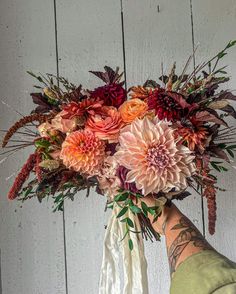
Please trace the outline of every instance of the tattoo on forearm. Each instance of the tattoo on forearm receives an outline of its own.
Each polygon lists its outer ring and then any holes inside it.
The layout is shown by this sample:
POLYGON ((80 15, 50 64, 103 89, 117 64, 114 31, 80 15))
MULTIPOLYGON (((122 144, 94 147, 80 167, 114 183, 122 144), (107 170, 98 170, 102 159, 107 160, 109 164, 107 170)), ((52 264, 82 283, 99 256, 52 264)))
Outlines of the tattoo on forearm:
POLYGON ((192 222, 185 217, 181 217, 178 224, 177 224, 170 230, 181 230, 181 231, 177 237, 171 245, 168 251, 168 255, 170 267, 170 273, 172 274, 176 269, 176 265, 178 261, 179 257, 180 257, 184 250, 190 243, 191 242, 194 247, 200 247, 203 249, 201 250, 211 249, 211 247, 201 234, 192 223, 192 222))

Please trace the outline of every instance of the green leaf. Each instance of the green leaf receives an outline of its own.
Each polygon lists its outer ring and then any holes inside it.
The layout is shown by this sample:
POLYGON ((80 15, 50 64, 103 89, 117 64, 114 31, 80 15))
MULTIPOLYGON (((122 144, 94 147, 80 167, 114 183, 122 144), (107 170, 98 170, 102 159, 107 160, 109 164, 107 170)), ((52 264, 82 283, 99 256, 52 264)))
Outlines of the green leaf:
POLYGON ((217 58, 218 57, 220 59, 224 57, 226 54, 227 56, 227 53, 222 51, 218 54, 217 58))
POLYGON ((234 158, 234 154, 231 149, 226 149, 229 155, 233 158, 234 158))
POLYGON ((115 196, 114 200, 117 202, 124 201, 128 198, 129 194, 130 193, 122 193, 124 194, 119 194, 115 196))
POLYGON ((119 218, 125 214, 128 210, 128 207, 123 207, 119 213, 118 212, 117 218, 119 218))
POLYGON ((26 71, 27 73, 37 79, 37 77, 34 73, 30 71, 26 71))
POLYGON ((141 202, 141 206, 143 210, 144 211, 148 212, 148 208, 149 209, 146 203, 142 201, 141 202))
POLYGON ((129 218, 126 219, 128 225, 133 228, 134 228, 134 224, 132 220, 129 218))
POLYGON ((132 252, 133 248, 133 243, 132 239, 129 239, 128 244, 129 244, 129 248, 132 252))
POLYGON ((37 89, 44 89, 40 86, 34 85, 33 87, 37 89))
POLYGON ((236 40, 233 40, 229 41, 229 42, 226 47, 227 48, 229 48, 235 45, 236 44, 236 40))
POLYGON ((141 213, 142 211, 140 208, 134 205, 129 207, 130 209, 134 214, 141 213))
POLYGON ((221 143, 216 146, 222 149, 225 149, 226 148, 226 144, 222 143, 221 143))
POLYGON ((153 209, 149 207, 148 210, 148 211, 151 215, 155 215, 156 212, 155 209, 153 209))
POLYGON ((227 149, 236 149, 236 145, 229 145, 231 146, 227 146, 227 149))
POLYGON ((154 223, 159 219, 157 218, 161 215, 157 214, 154 216, 154 218, 152 222, 153 223, 154 223))
POLYGON ((35 143, 34 143, 37 148, 48 148, 50 146, 50 142, 47 140, 42 139, 40 140, 35 141, 35 143))
POLYGON ((222 70, 219 70, 218 73, 225 74, 227 74, 227 72, 222 70))
POLYGON ((221 169, 219 165, 217 165, 223 162, 217 162, 211 161, 213 162, 210 162, 213 168, 215 169, 219 172, 221 172, 221 169))
POLYGON ((125 219, 120 220, 120 222, 125 223, 123 222, 127 222, 127 218, 123 218, 125 219))
POLYGON ((127 230, 124 235, 122 239, 119 241, 122 242, 123 241, 129 232, 129 230, 127 230))
POLYGON ((136 193, 135 196, 139 198, 143 198, 144 196, 142 194, 136 193))

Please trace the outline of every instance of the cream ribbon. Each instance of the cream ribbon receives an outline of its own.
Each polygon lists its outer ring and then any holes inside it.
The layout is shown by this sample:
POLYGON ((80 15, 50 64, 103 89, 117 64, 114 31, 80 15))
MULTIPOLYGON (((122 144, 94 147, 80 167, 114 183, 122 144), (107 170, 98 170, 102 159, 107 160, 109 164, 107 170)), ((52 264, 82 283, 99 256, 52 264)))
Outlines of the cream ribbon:
MULTIPOLYGON (((147 262, 144 253, 144 247, 141 234, 130 233, 134 246, 132 251, 128 247, 127 236, 122 242, 121 240, 125 233, 125 224, 120 222, 116 217, 118 213, 117 207, 115 207, 109 220, 104 240, 103 257, 100 277, 99 294, 148 294, 147 262), (123 269, 124 279, 123 291, 121 291, 120 270, 119 266, 120 254, 123 262, 123 269)), ((129 210, 123 217, 129 217, 134 222, 135 226, 134 231, 140 231, 140 226, 138 218, 133 215, 129 210)))

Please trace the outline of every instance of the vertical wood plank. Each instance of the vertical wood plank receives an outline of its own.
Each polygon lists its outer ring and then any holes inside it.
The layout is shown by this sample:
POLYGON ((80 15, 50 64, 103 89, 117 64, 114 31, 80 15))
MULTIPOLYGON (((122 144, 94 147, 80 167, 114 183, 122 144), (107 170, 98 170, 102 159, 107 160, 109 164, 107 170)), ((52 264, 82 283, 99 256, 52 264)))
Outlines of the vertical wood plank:
MULTIPOLYGON (((123 62, 121 38, 120 5, 119 1, 102 0, 100 1, 87 0, 82 1, 68 0, 69 1, 57 0, 57 11, 59 58, 59 73, 77 84, 81 84, 86 88, 92 88, 102 84, 96 77, 88 73, 89 70, 102 70, 105 64, 113 67, 119 66, 122 68, 123 62)), ((106 199, 92 192, 88 198, 85 197, 86 192, 81 192, 76 196, 74 202, 65 202, 65 218, 68 277, 68 290, 69 294, 85 293, 98 293, 98 287, 102 255, 103 240, 105 231, 104 227, 108 213, 104 213, 105 203, 106 199)))
MULTIPOLYGON (((192 0, 193 4, 194 28, 195 36, 195 40, 199 45, 196 56, 197 62, 200 62, 214 55, 224 48, 228 41, 236 39, 235 29, 236 23, 236 2, 233 0, 217 1, 209 0, 192 0)), ((236 233, 235 224, 235 218, 236 204, 235 197, 236 183, 235 178, 236 174, 235 169, 231 168, 229 171, 223 174, 215 173, 218 177, 218 186, 227 189, 226 193, 218 191, 217 196, 217 219, 216 232, 214 236, 209 236, 207 231, 207 237, 213 246, 223 254, 236 261, 236 241, 235 237, 236 233)), ((227 71, 231 77, 231 81, 224 87, 235 90, 236 78, 236 49, 234 46, 223 59, 220 65, 228 65, 227 71)), ((231 119, 228 123, 235 126, 235 120, 231 119)), ((207 221, 207 207, 205 204, 205 218, 207 221)))
MULTIPOLYGON (((164 73, 169 73, 171 66, 175 60, 177 63, 177 71, 180 73, 188 57, 192 52, 192 39, 190 5, 189 1, 153 0, 144 1, 138 0, 123 0, 124 17, 125 39, 126 64, 128 87, 135 84, 143 84, 146 79, 153 79, 157 80, 161 73, 161 64, 163 61, 164 69, 164 73)), ((164 240, 159 244, 155 243, 146 243, 146 253, 148 260, 149 274, 150 294, 159 293, 165 294, 169 293, 169 272, 164 240)), ((193 221, 198 228, 202 229, 201 200, 199 196, 194 194, 184 201, 177 203, 178 207, 193 221)))
MULTIPOLYGON (((1 184, 0 227, 1 235, 0 240, 1 256, 2 294, 49 294, 56 293, 65 294, 63 247, 62 214, 52 214, 51 201, 41 204, 35 199, 21 205, 16 202, 7 201, 7 194, 13 179, 5 181, 8 176, 19 169, 28 157, 30 149, 19 153, 0 166, 1 184)), ((0 46, 0 78, 1 98, 23 114, 27 114, 33 109, 29 93, 33 90, 32 85, 35 81, 25 73, 27 69, 36 72, 56 72, 53 1, 3 0, 0 4, 1 17, 0 24, 1 41, 0 46)), ((20 117, 10 110, 1 105, 0 110, 1 128, 7 128, 20 117)))

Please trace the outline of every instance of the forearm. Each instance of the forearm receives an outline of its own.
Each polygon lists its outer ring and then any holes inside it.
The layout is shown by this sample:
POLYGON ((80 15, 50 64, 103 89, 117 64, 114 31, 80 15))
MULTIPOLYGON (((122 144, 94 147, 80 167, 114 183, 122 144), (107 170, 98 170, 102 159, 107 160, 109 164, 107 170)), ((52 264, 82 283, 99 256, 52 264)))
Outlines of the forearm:
MULTIPOLYGON (((162 214, 157 221, 153 223, 153 228, 158 232, 165 235, 166 239, 167 250, 170 268, 171 275, 176 269, 180 263, 190 256, 203 250, 212 249, 212 248, 204 238, 197 228, 193 224, 187 217, 182 214, 174 204, 172 204, 171 207, 165 207, 162 214)), ((148 206, 155 206, 155 199, 147 198, 144 200, 148 206)), ((152 223, 153 218, 150 214, 150 219, 152 223)))
POLYGON ((175 271, 179 264, 192 255, 206 249, 212 249, 212 248, 192 222, 185 216, 181 213, 175 205, 172 205, 171 208, 165 208, 163 213, 163 217, 167 214, 166 219, 163 224, 166 240, 167 250, 171 274, 175 271))

